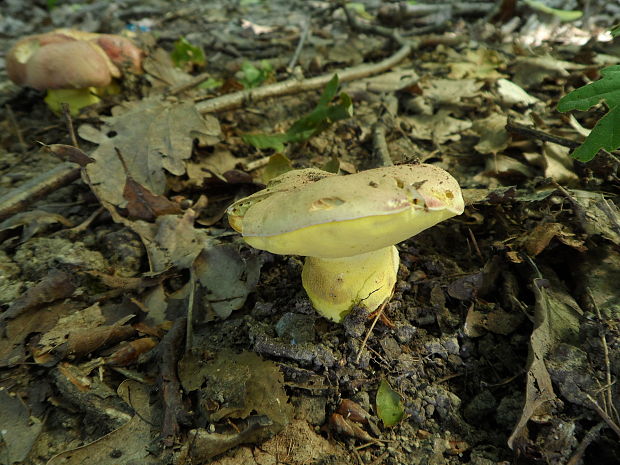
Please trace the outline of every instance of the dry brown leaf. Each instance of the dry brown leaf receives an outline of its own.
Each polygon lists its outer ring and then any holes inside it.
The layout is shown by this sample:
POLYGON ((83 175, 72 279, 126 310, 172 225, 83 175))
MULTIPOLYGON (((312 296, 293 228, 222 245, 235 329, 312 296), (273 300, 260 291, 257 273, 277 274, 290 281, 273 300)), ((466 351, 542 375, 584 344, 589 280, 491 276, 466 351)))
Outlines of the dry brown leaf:
POLYGON ((534 56, 518 58, 513 67, 514 76, 513 81, 519 86, 526 89, 539 84, 546 78, 565 77, 569 75, 567 69, 580 69, 585 66, 556 59, 549 55, 538 57, 534 56))
POLYGON ((47 465, 80 465, 88 463, 96 463, 100 465, 127 465, 138 463, 149 465, 156 463, 154 459, 149 459, 149 448, 151 444, 151 408, 149 404, 149 387, 134 381, 126 380, 118 387, 119 394, 137 413, 131 420, 119 428, 91 443, 78 448, 63 452, 51 458, 47 465))
POLYGON ((190 187, 202 187, 205 180, 216 177, 224 182, 228 182, 224 173, 234 169, 240 163, 244 163, 247 158, 237 158, 228 150, 217 146, 212 154, 200 156, 197 161, 192 160, 187 162, 187 173, 189 180, 187 184, 190 187))
POLYGON ((98 303, 59 319, 55 326, 44 334, 33 349, 35 360, 48 364, 49 358, 45 356, 53 352, 56 357, 61 359, 69 355, 80 357, 90 354, 103 346, 110 345, 127 339, 137 332, 131 327, 120 324, 102 326, 105 321, 98 303))
POLYGON ((1 243, 5 235, 12 235, 9 231, 23 226, 21 237, 23 243, 35 235, 43 231, 49 226, 53 224, 61 224, 67 227, 74 226, 72 222, 68 220, 62 215, 41 210, 32 210, 15 214, 0 224, 0 241, 1 243))
POLYGON ((499 308, 495 308, 488 312, 483 312, 477 309, 472 305, 468 310, 464 327, 465 334, 470 337, 479 337, 483 335, 488 331, 495 334, 508 335, 514 332, 526 317, 521 313, 511 313, 499 308))
POLYGON ((242 307, 251 291, 252 292, 258 281, 260 274, 261 262, 256 254, 245 258, 241 256, 237 248, 230 244, 218 244, 203 250, 194 263, 197 278, 206 291, 205 297, 209 302, 212 309, 220 318, 227 318, 233 311, 242 307))
POLYGON ((479 82, 474 79, 462 79, 458 80, 429 78, 422 78, 419 83, 422 89, 424 97, 431 100, 434 104, 453 105, 459 105, 463 99, 472 98, 480 95, 483 82, 479 82))
POLYGON ((43 149, 59 157, 61 160, 75 163, 84 168, 87 164, 95 162, 95 160, 87 155, 80 149, 71 145, 57 144, 53 144, 51 145, 44 145, 43 149))
POLYGON ((483 79, 498 79, 506 76, 496 69, 504 65, 502 57, 497 51, 481 47, 475 50, 467 49, 464 53, 456 58, 461 60, 447 63, 451 70, 447 77, 454 79, 472 78, 483 79))
POLYGON ((418 115, 410 117, 403 117, 401 118, 412 126, 412 131, 411 136, 416 139, 431 140, 438 144, 450 141, 457 141, 461 139, 461 132, 473 126, 470 121, 456 119, 450 116, 450 111, 445 109, 441 109, 434 115, 430 116, 422 115, 418 115))
POLYGON ((159 90, 163 87, 175 87, 191 81, 192 77, 191 75, 174 66, 170 56, 169 52, 161 48, 157 48, 144 59, 143 63, 143 67, 147 74, 147 77, 153 86, 154 91, 159 90))
POLYGON ((545 365, 545 361, 553 349, 561 342, 575 343, 579 328, 579 319, 582 311, 574 300, 566 291, 559 280, 555 277, 551 271, 546 271, 552 277, 552 283, 544 279, 535 279, 532 286, 536 300, 534 318, 534 328, 531 335, 528 356, 528 367, 526 389, 526 400, 521 416, 508 441, 510 448, 521 447, 527 444, 527 423, 531 418, 546 419, 553 409, 557 398, 554 392, 550 376, 545 365))
POLYGON ((147 188, 136 182, 132 177, 128 176, 123 193, 123 197, 128 201, 126 207, 130 218, 148 221, 152 221, 159 216, 174 214, 178 214, 182 212, 180 206, 176 203, 171 201, 162 195, 155 195, 147 188))
POLYGON ((473 122, 472 130, 481 138, 474 148, 479 152, 485 154, 496 154, 504 150, 509 145, 510 137, 505 128, 508 116, 496 113, 492 113, 489 117, 473 122))
POLYGON ((171 103, 153 97, 136 102, 130 102, 113 109, 113 116, 104 118, 104 126, 99 130, 87 125, 79 127, 79 136, 100 145, 91 155, 96 161, 86 166, 86 180, 100 200, 104 201, 116 206, 124 206, 126 202, 123 196, 126 178, 116 150, 122 153, 127 166, 127 175, 156 195, 164 194, 166 186, 166 172, 179 176, 185 173, 184 161, 191 156, 194 138, 203 139, 204 143, 213 144, 219 141, 221 133, 218 121, 212 116, 202 117, 192 103, 171 103))
POLYGON ((553 238, 556 238, 563 243, 572 247, 581 252, 585 252, 587 248, 582 241, 575 238, 575 234, 571 233, 565 225, 558 223, 546 223, 538 225, 520 240, 528 255, 535 257, 547 248, 553 238))
POLYGON ((11 304, 7 310, 0 315, 0 323, 17 316, 28 311, 39 308, 48 303, 71 296, 76 288, 71 280, 71 276, 63 271, 52 269, 42 281, 29 289, 20 297, 11 304))
POLYGON ((513 82, 506 79, 499 79, 497 82, 497 93, 500 99, 500 103, 507 105, 533 105, 540 100, 530 95, 522 88, 513 82))
POLYGON ((13 395, 5 388, 0 391, 0 404, 2 407, 0 410, 0 429, 2 432, 2 441, 0 444, 0 454, 3 458, 3 463, 9 464, 20 463, 25 464, 30 451, 43 428, 43 423, 40 419, 33 416, 29 406, 19 395, 13 395))

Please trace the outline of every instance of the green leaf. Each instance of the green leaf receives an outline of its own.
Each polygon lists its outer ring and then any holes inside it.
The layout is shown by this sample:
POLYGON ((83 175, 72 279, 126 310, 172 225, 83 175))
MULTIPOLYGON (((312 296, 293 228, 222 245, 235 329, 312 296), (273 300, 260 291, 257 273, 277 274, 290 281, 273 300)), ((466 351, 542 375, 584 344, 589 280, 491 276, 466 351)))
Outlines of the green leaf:
POLYGON ((241 72, 243 76, 239 80, 244 87, 244 88, 249 89, 257 87, 273 75, 273 69, 270 63, 266 60, 262 60, 259 68, 247 61, 242 64, 241 72))
POLYGON ((201 47, 192 45, 186 38, 182 37, 175 42, 174 47, 170 55, 175 66, 179 68, 190 68, 194 66, 204 66, 206 63, 204 52, 201 47))
POLYGON ((208 90, 214 89, 222 86, 223 85, 223 81, 210 77, 208 79, 201 83, 198 87, 198 88, 208 90))
POLYGON ((352 10, 358 15, 364 19, 370 21, 374 19, 374 17, 366 11, 365 6, 363 3, 357 2, 347 2, 346 7, 351 9, 352 10))
POLYGON ((258 149, 268 149, 272 148, 277 152, 282 152, 284 149, 284 144, 290 141, 286 133, 282 134, 275 134, 271 135, 258 133, 260 134, 250 134, 242 135, 242 139, 247 143, 253 146, 258 149))
POLYGON ((613 151, 620 147, 620 106, 616 106, 600 119, 582 144, 570 155, 583 163, 591 160, 595 157, 599 150, 604 149, 608 151, 613 151))
POLYGON ((549 7, 541 2, 533 0, 524 0, 525 3, 532 8, 541 12, 553 15, 557 17, 561 20, 566 22, 578 20, 583 14, 583 12, 578 10, 562 10, 549 7))
POLYGON ((604 149, 608 151, 616 150, 620 145, 620 65, 614 65, 601 70, 601 79, 571 92, 565 96, 559 101, 557 109, 562 112, 573 110, 580 110, 585 111, 604 100, 610 109, 605 116, 600 119, 582 144, 570 155, 580 161, 587 162, 594 158, 600 149, 604 149))
POLYGON ((564 112, 576 109, 581 110, 586 110, 604 100, 611 107, 620 105, 620 65, 615 65, 606 68, 601 71, 602 78, 583 87, 577 89, 564 96, 559 102, 557 107, 559 111, 564 112))
POLYGON ((289 158, 284 155, 280 153, 276 153, 269 158, 269 161, 265 167, 262 174, 262 181, 266 184, 272 179, 293 169, 292 164, 289 158))
POLYGON ((336 155, 332 155, 329 161, 328 161, 320 168, 324 171, 330 172, 331 173, 338 174, 340 169, 340 162, 337 156, 336 155))
POLYGON ((387 381, 383 379, 380 383, 376 396, 377 414, 387 428, 395 425, 400 422, 404 414, 404 409, 401 397, 397 392, 392 389, 387 381))
POLYGON ((620 36, 620 24, 619 24, 615 26, 610 30, 612 37, 615 37, 620 36))
POLYGON ((259 149, 273 148, 276 152, 280 152, 284 150, 284 144, 294 142, 303 142, 316 135, 329 127, 335 122, 351 117, 353 113, 353 107, 351 99, 347 94, 341 93, 339 97, 339 103, 331 105, 329 104, 337 94, 339 81, 337 75, 334 75, 325 88, 316 107, 310 113, 295 121, 291 127, 283 134, 275 134, 271 135, 263 134, 247 134, 242 136, 243 140, 248 143, 259 149))

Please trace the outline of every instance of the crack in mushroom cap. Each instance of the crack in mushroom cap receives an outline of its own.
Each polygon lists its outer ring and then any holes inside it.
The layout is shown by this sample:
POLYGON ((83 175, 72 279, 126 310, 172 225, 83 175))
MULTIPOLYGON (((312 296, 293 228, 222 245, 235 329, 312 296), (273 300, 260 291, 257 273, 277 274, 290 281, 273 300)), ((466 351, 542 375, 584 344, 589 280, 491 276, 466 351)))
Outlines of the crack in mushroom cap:
POLYGON ((458 183, 447 171, 432 165, 401 165, 374 169, 345 176, 339 176, 313 169, 310 176, 303 170, 289 172, 274 179, 275 184, 232 205, 228 211, 231 225, 242 233, 246 242, 256 248, 279 254, 289 254, 328 258, 352 256, 398 243, 448 218, 463 213, 464 203, 458 183), (314 182, 308 178, 317 178, 322 172, 324 176, 314 182))

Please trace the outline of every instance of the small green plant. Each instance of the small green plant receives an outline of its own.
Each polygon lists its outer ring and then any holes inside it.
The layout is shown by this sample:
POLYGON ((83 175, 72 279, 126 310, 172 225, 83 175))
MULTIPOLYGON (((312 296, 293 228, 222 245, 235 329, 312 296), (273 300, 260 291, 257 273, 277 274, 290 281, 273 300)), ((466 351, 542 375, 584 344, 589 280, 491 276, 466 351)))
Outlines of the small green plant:
POLYGON ((391 387, 385 379, 382 379, 376 394, 376 400, 377 414, 387 428, 394 426, 400 422, 404 415, 404 408, 401 396, 395 391, 391 387))
POLYGON ((573 110, 580 110, 585 111, 604 100, 609 109, 608 113, 599 120, 581 145, 572 153, 572 157, 580 161, 585 162, 592 160, 601 149, 612 151, 620 147, 620 101, 620 65, 614 65, 601 70, 601 79, 570 92, 559 101, 557 109, 562 112, 573 110))
POLYGON ((243 140, 247 143, 259 149, 266 149, 271 148, 278 152, 284 151, 284 144, 294 142, 303 142, 326 129, 335 122, 351 117, 353 113, 353 107, 351 99, 346 93, 340 93, 338 103, 331 104, 331 102, 337 95, 339 83, 338 76, 334 75, 325 88, 321 96, 317 105, 313 111, 294 122, 292 126, 284 133, 280 134, 247 134, 242 136, 243 140))
POLYGON ((170 55, 173 62, 176 67, 184 69, 190 69, 195 66, 202 67, 207 63, 203 49, 190 43, 185 37, 182 37, 174 43, 174 47, 170 55))
POLYGON ((259 67, 254 66, 253 64, 247 61, 242 64, 241 72, 243 76, 238 80, 244 87, 246 89, 256 88, 273 75, 273 69, 270 63, 264 59, 260 63, 259 67))

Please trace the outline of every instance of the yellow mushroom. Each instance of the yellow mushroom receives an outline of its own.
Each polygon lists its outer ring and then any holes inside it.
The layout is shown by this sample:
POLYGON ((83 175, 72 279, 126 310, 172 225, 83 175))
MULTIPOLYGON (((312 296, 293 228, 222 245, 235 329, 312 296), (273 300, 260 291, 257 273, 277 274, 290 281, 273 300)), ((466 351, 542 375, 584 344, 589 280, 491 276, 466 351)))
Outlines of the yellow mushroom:
POLYGON ((273 179, 265 189, 234 203, 228 210, 229 222, 251 246, 277 254, 303 255, 307 256, 302 273, 302 283, 315 309, 323 316, 337 322, 342 320, 354 305, 361 305, 372 311, 391 297, 396 280, 399 261, 398 253, 394 245, 446 219, 463 213, 464 204, 460 188, 456 180, 443 169, 427 164, 383 167, 345 176, 340 176, 315 169, 293 170, 273 179))

